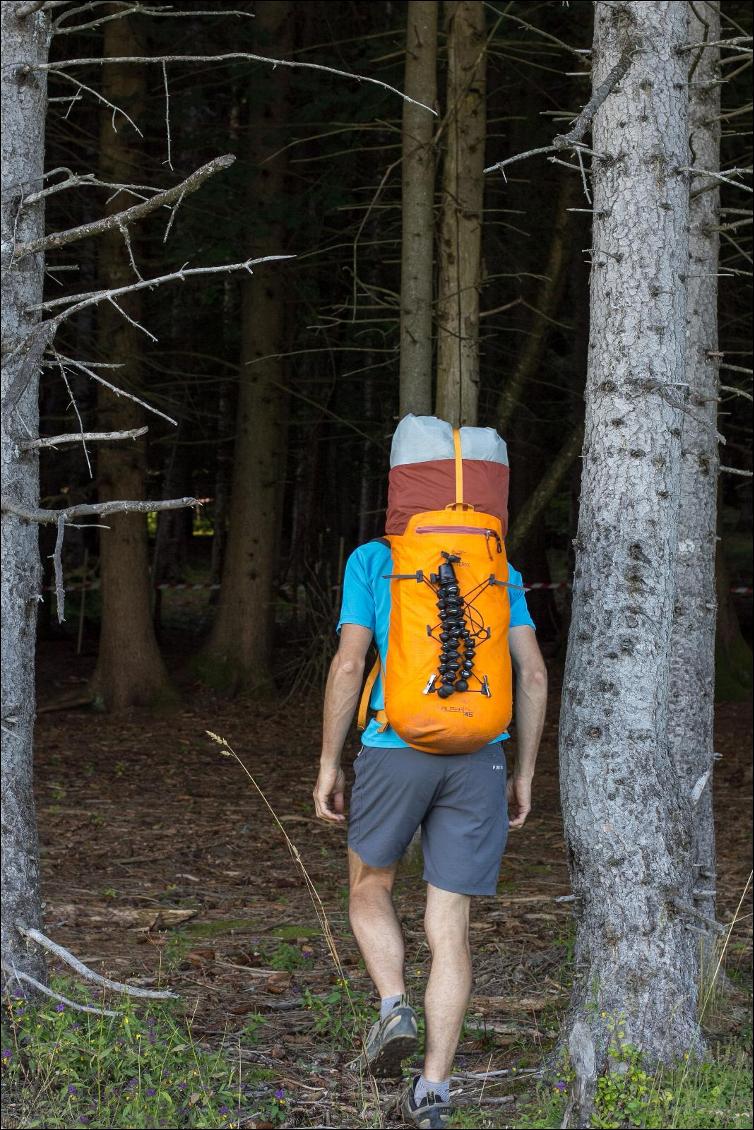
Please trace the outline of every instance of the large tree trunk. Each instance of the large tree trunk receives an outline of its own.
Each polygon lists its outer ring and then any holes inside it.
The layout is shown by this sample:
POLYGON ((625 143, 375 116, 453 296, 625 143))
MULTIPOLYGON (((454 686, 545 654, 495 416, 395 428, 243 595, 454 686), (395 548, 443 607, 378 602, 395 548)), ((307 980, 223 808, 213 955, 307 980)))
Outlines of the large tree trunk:
MULTIPOLYGON (((259 687, 269 683, 273 617, 273 589, 278 552, 281 504, 287 444, 287 394, 284 388, 286 369, 283 356, 285 335, 285 277, 278 264, 255 268, 255 274, 243 282, 241 364, 229 528, 218 608, 208 647, 206 676, 232 687, 259 687)), ((287 121, 288 71, 281 67, 268 82, 268 94, 260 100, 256 89, 250 101, 249 158, 253 176, 248 207, 258 226, 252 248, 255 258, 282 251, 286 232, 280 218, 287 166, 287 150, 269 160, 270 154, 281 147, 282 128, 287 121)), ((292 47, 292 13, 290 4, 281 0, 264 0, 256 5, 255 31, 283 57, 292 47)))
MULTIPOLYGON (((26 311, 43 301, 44 255, 27 256, 16 265, 9 263, 14 245, 44 236, 44 208, 42 202, 20 208, 21 196, 43 189, 47 95, 46 73, 33 67, 47 62, 49 43, 49 17, 44 13, 19 17, 20 4, 7 2, 0 6, 2 25, 2 422, 1 445, 3 490, 15 502, 34 508, 39 507, 39 472, 37 451, 21 454, 17 444, 38 434, 39 366, 43 343, 28 350, 19 347, 41 317, 26 311)), ((28 946, 16 929, 16 924, 41 929, 38 841, 33 796, 33 728, 35 716, 35 635, 41 576, 37 526, 5 512, 2 516, 2 861, 2 983, 14 968, 39 980, 46 978, 43 953, 28 946)))
POLYGON ((483 216, 484 162, 486 127, 486 59, 485 6, 482 0, 446 0, 447 63, 446 140, 443 171, 438 307, 438 345, 436 415, 456 425, 476 425, 479 388, 479 295, 481 284, 481 240, 483 216))
MULTIPOLYGON (((102 614, 98 661, 91 685, 97 700, 112 711, 150 703, 170 695, 170 681, 157 645, 152 616, 147 526, 145 515, 121 513, 110 516, 100 538, 100 563, 102 614)), ((108 302, 98 305, 98 350, 101 360, 118 362, 117 384, 130 391, 139 391, 142 383, 142 332, 108 302)), ((100 446, 97 462, 99 500, 146 497, 146 445, 143 437, 126 443, 100 446)), ((133 183, 144 179, 140 174, 138 137, 122 116, 113 129, 112 111, 104 107, 100 119, 100 177, 108 182, 133 183)), ((102 67, 103 94, 111 103, 126 108, 137 123, 145 116, 146 68, 135 64, 112 64, 102 67)), ((137 281, 123 236, 116 227, 99 238, 99 285, 115 287, 137 281)), ((129 398, 117 396, 98 385, 97 410, 100 430, 124 430, 143 426, 143 409, 129 398)), ((145 53, 133 16, 104 24, 104 56, 137 56, 145 53)), ((142 298, 140 292, 123 296, 119 302, 132 320, 141 321, 142 298)), ((123 197, 113 195, 107 204, 106 215, 123 209, 123 197)), ((134 231, 128 235, 135 244, 134 231)))
MULTIPOLYGON (((719 246, 719 188, 696 192, 693 181, 690 202, 690 263, 687 318, 687 356, 688 412, 683 418, 676 593, 671 649, 669 733, 671 755, 682 783, 691 792, 697 785, 692 837, 696 908, 711 920, 715 920, 715 844, 712 793, 716 607, 715 574, 717 487, 719 461, 716 434, 718 384, 717 345, 717 269, 719 246)), ((689 4, 689 42, 700 44, 700 48, 689 53, 689 135, 692 166, 711 171, 720 169, 720 122, 719 47, 706 45, 720 40, 720 15, 718 2, 689 4)), ((715 972, 715 933, 701 934, 703 974, 715 972)))
MULTIPOLYGON (((578 910, 573 992, 563 1040, 594 1045, 597 1068, 603 1066, 612 1024, 615 1044, 631 1044, 652 1060, 667 1061, 698 1049, 696 943, 681 906, 691 901, 690 800, 687 784, 675 772, 668 746, 668 682, 674 599, 682 412, 676 407, 685 377, 686 281, 688 274, 688 185, 687 58, 679 50, 688 38, 687 6, 672 2, 598 3, 595 10, 593 81, 596 90, 627 48, 635 47, 629 71, 595 115, 593 137, 594 222, 592 248, 591 313, 582 486, 571 626, 564 679, 560 734, 561 786, 569 867, 578 910)), ((586 1091, 592 1080, 582 1064, 586 1091)))
MULTIPOLYGON (((431 113, 404 101, 402 135, 402 226, 400 345, 400 417, 410 412, 427 415, 432 412, 432 321, 435 159, 433 145, 434 120, 431 113)), ((430 107, 435 105, 437 94, 436 72, 438 0, 415 0, 407 5, 406 60, 404 89, 406 94, 430 107)))

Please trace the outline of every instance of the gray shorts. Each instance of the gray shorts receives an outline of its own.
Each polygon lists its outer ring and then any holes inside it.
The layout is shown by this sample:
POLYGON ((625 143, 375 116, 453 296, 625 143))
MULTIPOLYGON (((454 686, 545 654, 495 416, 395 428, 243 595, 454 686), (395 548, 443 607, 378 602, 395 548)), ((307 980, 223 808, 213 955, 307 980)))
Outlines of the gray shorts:
POLYGON ((501 742, 492 743, 473 753, 456 755, 433 755, 407 747, 362 747, 354 763, 355 780, 350 803, 348 845, 368 866, 383 868, 395 864, 403 855, 417 829, 421 827, 425 880, 438 888, 462 894, 494 895, 508 832, 505 755, 501 742))

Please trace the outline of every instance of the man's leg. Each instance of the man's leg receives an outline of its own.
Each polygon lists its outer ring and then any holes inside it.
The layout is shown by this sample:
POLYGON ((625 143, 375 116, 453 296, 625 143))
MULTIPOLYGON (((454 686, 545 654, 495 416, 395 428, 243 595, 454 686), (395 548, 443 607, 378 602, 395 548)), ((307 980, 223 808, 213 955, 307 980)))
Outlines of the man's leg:
POLYGON ((392 890, 398 863, 386 868, 369 867, 354 851, 349 849, 350 900, 349 913, 352 929, 369 972, 381 999, 405 994, 404 969, 404 940, 392 901, 392 890))
POLYGON ((449 1078, 471 990, 472 972, 469 942, 469 896, 446 891, 428 884, 425 918, 425 930, 432 957, 431 969, 425 996, 426 1042, 423 1075, 427 1081, 442 1082, 449 1078))

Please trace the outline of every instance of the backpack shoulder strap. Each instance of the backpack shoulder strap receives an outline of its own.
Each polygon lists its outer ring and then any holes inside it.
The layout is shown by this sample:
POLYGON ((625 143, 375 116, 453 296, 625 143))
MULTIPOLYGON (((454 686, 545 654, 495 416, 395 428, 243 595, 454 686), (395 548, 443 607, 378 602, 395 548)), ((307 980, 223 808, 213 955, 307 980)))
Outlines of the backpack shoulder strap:
MULTIPOLYGON (((369 704, 373 688, 381 669, 381 662, 379 653, 366 679, 360 700, 357 719, 357 725, 360 730, 365 730, 367 723, 367 717, 369 709, 369 704)), ((386 716, 384 716, 384 711, 377 711, 377 719, 382 725, 382 729, 385 729, 386 716)))

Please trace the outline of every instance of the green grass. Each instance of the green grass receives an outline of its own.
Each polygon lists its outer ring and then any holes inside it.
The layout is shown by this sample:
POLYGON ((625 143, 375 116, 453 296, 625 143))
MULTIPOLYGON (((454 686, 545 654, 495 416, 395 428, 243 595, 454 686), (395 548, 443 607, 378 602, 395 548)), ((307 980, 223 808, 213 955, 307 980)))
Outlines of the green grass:
MULTIPOLYGON (((51 1001, 39 1006, 20 998, 6 998, 2 1026, 2 1057, 5 1124, 25 1128, 37 1127, 144 1128, 220 1128, 238 1126, 240 1119, 254 1114, 273 1125, 285 1120, 285 1099, 281 1090, 276 1090, 272 1073, 255 1065, 240 1064, 229 1048, 208 1049, 193 1036, 191 1020, 172 1005, 157 1001, 136 1009, 128 997, 117 1002, 122 1014, 114 1017, 87 1014, 51 1001)), ((53 983, 60 992, 79 1001, 86 999, 79 987, 59 978, 53 983)), ((254 1044, 257 1024, 241 1035, 241 1044, 254 1044)))
MULTIPOLYGON (((672 1069, 663 1069, 653 1074, 643 1069, 639 1057, 629 1049, 621 1049, 621 1069, 608 1072, 598 1080, 594 1112, 590 1125, 598 1130, 629 1127, 644 1130, 750 1130, 752 1123, 751 1083, 752 1067, 750 1054, 741 1047, 718 1047, 708 1062, 686 1061, 672 1069)), ((568 1088, 564 1080, 550 1085, 543 1084, 517 1107, 510 1126, 518 1130, 541 1130, 560 1126, 567 1100, 568 1088)))

